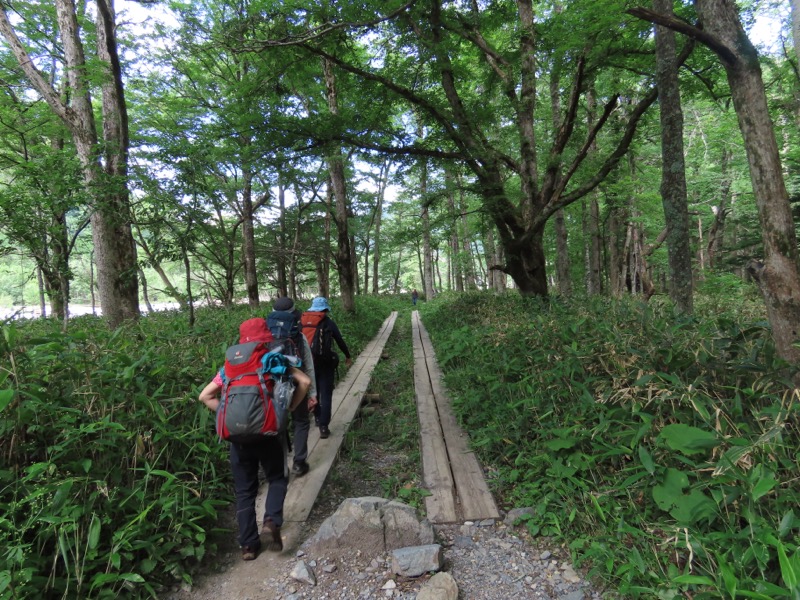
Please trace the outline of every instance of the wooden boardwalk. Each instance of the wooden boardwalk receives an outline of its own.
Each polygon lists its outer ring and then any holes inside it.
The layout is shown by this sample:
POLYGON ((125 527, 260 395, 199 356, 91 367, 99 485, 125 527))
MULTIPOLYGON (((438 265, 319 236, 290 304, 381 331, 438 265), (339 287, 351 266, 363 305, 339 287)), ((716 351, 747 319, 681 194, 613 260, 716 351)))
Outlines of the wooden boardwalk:
MULTIPOLYGON (((447 523, 500 517, 483 475, 483 471, 469 445, 468 436, 459 428, 451 409, 450 402, 441 385, 441 374, 427 333, 416 312, 412 316, 415 391, 420 425, 420 438, 424 487, 432 494, 426 500, 427 517, 433 523, 447 523)), ((375 337, 360 354, 334 391, 329 439, 320 440, 318 428, 311 426, 308 443, 310 472, 302 477, 291 477, 285 504, 283 533, 285 551, 293 551, 303 542, 304 526, 341 446, 345 435, 360 407, 374 368, 379 360, 396 321, 397 313, 393 312, 386 320, 375 337)), ((266 487, 264 483, 255 506, 263 506, 266 487)))
POLYGON ((499 512, 486 483, 482 469, 475 455, 469 448, 469 438, 457 423, 450 402, 441 385, 442 376, 428 334, 415 310, 412 314, 412 327, 414 362, 414 383, 420 424, 423 476, 424 483, 431 495, 425 498, 428 519, 433 523, 448 523, 499 518, 499 512))
MULTIPOLYGON (((303 541, 299 537, 302 533, 300 525, 305 522, 309 515, 342 443, 346 432, 356 415, 369 384, 373 369, 379 360, 388 339, 393 329, 397 315, 394 311, 385 321, 378 333, 356 359, 342 380, 338 382, 334 390, 332 402, 332 417, 329 427, 331 436, 324 440, 320 439, 318 428, 314 426, 312 421, 308 441, 308 462, 310 466, 310 472, 302 477, 291 477, 284 507, 284 525, 282 529, 285 547, 291 549, 303 541)), ((265 484, 256 506, 263 506, 266 489, 265 484)))

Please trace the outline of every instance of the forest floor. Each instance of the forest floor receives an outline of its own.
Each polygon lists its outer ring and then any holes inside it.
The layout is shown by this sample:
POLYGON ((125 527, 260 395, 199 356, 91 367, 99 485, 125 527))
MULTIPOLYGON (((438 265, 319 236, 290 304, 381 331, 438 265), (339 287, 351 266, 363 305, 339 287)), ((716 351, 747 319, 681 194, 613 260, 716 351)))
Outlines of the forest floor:
MULTIPOLYGON (((345 499, 369 496, 399 499, 417 507, 424 514, 424 499, 418 492, 421 484, 418 424, 413 398, 410 318, 398 318, 380 364, 376 368, 370 390, 379 392, 382 399, 377 409, 362 410, 353 421, 302 530, 291 535, 299 542, 279 553, 262 552, 255 561, 242 561, 235 534, 236 526, 232 507, 222 515, 217 553, 194 577, 194 584, 177 587, 161 597, 171 600, 217 600, 221 597, 243 600, 264 598, 338 600, 391 598, 413 600, 429 576, 411 579, 393 574, 390 555, 366 557, 355 547, 351 557, 335 560, 305 554, 302 546, 345 499), (315 586, 292 578, 293 568, 304 560, 316 574, 315 586)), ((436 542, 442 545, 445 558, 444 570, 455 578, 461 600, 505 600, 512 598, 579 600, 600 598, 600 593, 573 567, 567 547, 542 538, 531 538, 524 527, 506 523, 503 498, 496 498, 502 517, 476 523, 470 521, 434 526, 436 542)))

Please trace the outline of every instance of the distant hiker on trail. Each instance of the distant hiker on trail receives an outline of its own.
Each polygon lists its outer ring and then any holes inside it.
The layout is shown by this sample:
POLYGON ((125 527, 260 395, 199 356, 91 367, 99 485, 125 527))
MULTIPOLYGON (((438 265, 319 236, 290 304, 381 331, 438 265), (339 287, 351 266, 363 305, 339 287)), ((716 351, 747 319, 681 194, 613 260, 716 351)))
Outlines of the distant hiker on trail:
POLYGON ((273 305, 273 310, 266 319, 267 325, 275 339, 273 343, 292 347, 283 349, 284 354, 292 352, 302 360, 301 368, 311 381, 308 403, 302 403, 292 415, 293 427, 293 449, 294 455, 292 473, 299 477, 305 475, 310 469, 307 461, 308 453, 308 436, 310 428, 310 418, 309 413, 317 404, 318 393, 315 381, 315 367, 310 348, 305 338, 302 334, 300 322, 301 312, 295 309, 293 298, 284 296, 276 299, 273 305))
POLYGON ((224 367, 200 393, 199 400, 217 414, 217 430, 220 437, 230 441, 230 461, 234 482, 239 543, 241 547, 243 560, 254 560, 263 546, 258 531, 255 504, 259 486, 258 477, 259 466, 263 469, 268 485, 262 531, 266 548, 272 551, 281 551, 283 547, 280 529, 283 523, 283 507, 288 485, 286 418, 285 410, 292 411, 299 405, 305 405, 304 399, 313 381, 299 369, 288 367, 280 355, 268 352, 268 344, 274 340, 263 318, 254 318, 241 323, 239 344, 228 349, 224 367), (275 381, 269 372, 281 372, 292 377, 296 386, 290 405, 282 407, 274 400, 275 381), (245 403, 247 418, 242 420, 240 412, 226 420, 228 413, 235 411, 234 404, 238 407, 245 403), (273 365, 271 358, 284 364, 273 365), (236 401, 229 404, 228 400, 234 397, 236 401))
POLYGON ((417 290, 413 289, 411 293, 412 305, 416 306, 419 295, 417 290))
POLYGON ((345 356, 345 363, 348 367, 353 364, 349 350, 336 323, 329 317, 330 307, 325 297, 315 297, 308 311, 304 313, 301 319, 304 335, 310 346, 313 359, 316 378, 316 386, 319 402, 315 410, 315 421, 319 428, 320 438, 325 439, 329 437, 330 433, 329 427, 332 409, 332 395, 334 387, 334 380, 339 361, 339 357, 332 343, 334 339, 345 356))

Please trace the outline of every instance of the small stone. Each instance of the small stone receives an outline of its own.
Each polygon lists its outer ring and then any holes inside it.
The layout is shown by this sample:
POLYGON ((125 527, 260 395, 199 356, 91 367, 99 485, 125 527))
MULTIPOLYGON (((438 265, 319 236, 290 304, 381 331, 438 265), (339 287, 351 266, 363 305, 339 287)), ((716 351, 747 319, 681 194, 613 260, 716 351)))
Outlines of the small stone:
POLYGON ((549 559, 552 555, 552 553, 551 552, 546 550, 547 551, 542 552, 539 558, 540 560, 545 561, 549 559))
POLYGON ((308 564, 301 560, 296 563, 290 575, 295 580, 314 586, 316 585, 316 578, 308 564))
POLYGON ((392 590, 396 589, 397 585, 395 581, 393 579, 389 579, 382 587, 381 589, 386 590, 392 590))
POLYGON ((566 581, 570 583, 577 583, 581 581, 581 579, 574 570, 571 566, 568 566, 563 569, 562 578, 566 581))

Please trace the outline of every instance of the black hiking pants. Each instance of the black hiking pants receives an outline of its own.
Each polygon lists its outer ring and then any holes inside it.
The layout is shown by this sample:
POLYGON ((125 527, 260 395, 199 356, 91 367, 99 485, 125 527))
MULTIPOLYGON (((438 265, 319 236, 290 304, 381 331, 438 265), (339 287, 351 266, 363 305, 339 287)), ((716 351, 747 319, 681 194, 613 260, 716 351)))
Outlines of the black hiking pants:
POLYGON ((286 441, 284 436, 265 437, 259 444, 230 444, 230 459, 234 483, 236 502, 236 515, 239 533, 238 539, 240 546, 256 547, 259 543, 259 538, 255 504, 259 486, 258 477, 259 466, 263 469, 269 486, 266 498, 264 518, 269 517, 279 528, 283 522, 283 507, 288 485, 288 475, 286 467, 286 441))

